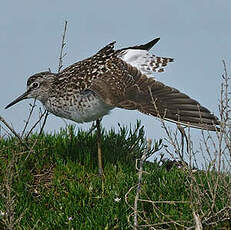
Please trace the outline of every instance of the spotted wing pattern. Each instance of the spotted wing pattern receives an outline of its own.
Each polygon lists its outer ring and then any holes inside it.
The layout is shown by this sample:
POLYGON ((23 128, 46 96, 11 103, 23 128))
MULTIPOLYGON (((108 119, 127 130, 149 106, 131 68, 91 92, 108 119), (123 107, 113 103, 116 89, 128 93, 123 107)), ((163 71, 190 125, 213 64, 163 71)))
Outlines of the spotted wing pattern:
POLYGON ((120 71, 112 75, 108 73, 104 75, 92 82, 91 89, 99 95, 105 103, 113 106, 130 110, 137 110, 143 113, 155 116, 156 117, 176 123, 197 128, 210 130, 214 131, 220 129, 215 125, 219 125, 218 118, 211 113, 208 109, 202 106, 195 100, 176 89, 165 85, 158 81, 141 73, 137 68, 132 66, 117 58, 113 62, 120 71))
POLYGON ((155 39, 150 42, 143 45, 130 47, 122 49, 117 51, 117 56, 127 63, 138 69, 144 74, 145 74, 149 75, 154 73, 155 72, 163 72, 165 67, 166 67, 169 62, 173 62, 174 58, 159 57, 148 52, 159 40, 159 37, 155 39))
POLYGON ((147 51, 143 50, 136 50, 128 49, 130 50, 123 51, 123 52, 120 56, 121 59, 127 63, 137 68, 143 73, 149 75, 154 73, 152 72, 163 72, 165 67, 166 67, 169 62, 173 62, 173 59, 171 58, 159 57, 151 54, 147 51))

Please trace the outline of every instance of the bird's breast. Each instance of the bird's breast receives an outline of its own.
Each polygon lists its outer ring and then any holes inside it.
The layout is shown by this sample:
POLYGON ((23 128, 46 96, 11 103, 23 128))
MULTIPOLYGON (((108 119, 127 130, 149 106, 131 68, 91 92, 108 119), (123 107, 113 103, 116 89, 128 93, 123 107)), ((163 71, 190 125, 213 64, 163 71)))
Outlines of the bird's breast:
POLYGON ((80 123, 93 121, 97 119, 102 117, 110 112, 114 107, 111 106, 106 104, 97 96, 90 92, 86 92, 88 93, 73 95, 65 96, 57 98, 55 97, 51 97, 45 104, 46 109, 50 112, 57 116, 75 121, 75 122, 80 123))

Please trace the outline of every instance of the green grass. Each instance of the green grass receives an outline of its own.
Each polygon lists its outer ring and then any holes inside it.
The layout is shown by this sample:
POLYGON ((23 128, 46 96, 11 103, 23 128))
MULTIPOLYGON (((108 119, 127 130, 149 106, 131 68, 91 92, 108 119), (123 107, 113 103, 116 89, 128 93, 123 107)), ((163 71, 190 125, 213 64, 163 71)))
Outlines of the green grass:
MULTIPOLYGON (((21 216, 20 221, 15 225, 16 229, 53 229, 132 229, 128 222, 128 218, 132 211, 136 189, 131 190, 127 197, 128 203, 125 202, 125 195, 131 187, 137 184, 138 179, 135 164, 135 159, 140 157, 144 148, 145 139, 142 127, 138 124, 134 130, 121 127, 119 134, 113 131, 105 132, 102 138, 102 143, 105 179, 104 184, 98 175, 96 134, 87 135, 84 131, 75 132, 73 126, 54 134, 32 135, 27 141, 29 146, 34 146, 30 154, 14 138, 0 141, 0 181, 3 193, 6 194, 5 184, 7 179, 11 182, 15 206, 14 211, 15 220, 21 216), (13 158, 16 159, 12 167, 6 167, 13 158), (9 178, 10 173, 13 173, 13 177, 9 178)), ((189 201, 190 195, 186 180, 186 174, 182 169, 173 168, 168 172, 165 167, 161 167, 156 163, 144 163, 144 170, 148 172, 143 174, 143 184, 140 198, 158 201, 189 201)), ((183 220, 186 226, 192 224, 192 213, 189 203, 169 204, 156 204, 160 211, 156 214, 153 210, 153 204, 139 202, 138 208, 151 224, 162 221, 169 222, 168 215, 174 220, 183 220), (161 212, 169 214, 164 217, 161 212)), ((0 210, 5 212, 6 200, 1 195, 0 210)), ((0 229, 6 228, 2 215, 0 219, 0 229)), ((174 224, 165 225, 161 228, 172 229, 176 228, 174 224)), ((161 147, 161 141, 154 144, 154 150, 161 147)), ((221 208, 223 203, 219 200, 221 208)), ((139 223, 144 223, 140 218, 139 223)), ((205 205, 204 209, 209 208, 205 205)))

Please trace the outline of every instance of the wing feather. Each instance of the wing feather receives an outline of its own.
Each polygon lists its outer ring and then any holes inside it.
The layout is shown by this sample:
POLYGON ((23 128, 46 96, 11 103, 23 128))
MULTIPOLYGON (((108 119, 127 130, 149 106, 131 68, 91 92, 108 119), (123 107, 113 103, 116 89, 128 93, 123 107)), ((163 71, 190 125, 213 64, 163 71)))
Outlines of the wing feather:
POLYGON ((200 103, 174 88, 168 86, 156 80, 141 73, 137 68, 130 65, 118 58, 112 61, 116 67, 112 74, 109 72, 103 75, 99 78, 93 81, 90 89, 94 91, 106 104, 117 107, 132 110, 137 110, 143 113, 155 116, 169 121, 194 127, 196 128, 212 130, 214 131, 220 129, 215 126, 220 124, 218 118, 211 113, 208 109, 200 105, 200 103))

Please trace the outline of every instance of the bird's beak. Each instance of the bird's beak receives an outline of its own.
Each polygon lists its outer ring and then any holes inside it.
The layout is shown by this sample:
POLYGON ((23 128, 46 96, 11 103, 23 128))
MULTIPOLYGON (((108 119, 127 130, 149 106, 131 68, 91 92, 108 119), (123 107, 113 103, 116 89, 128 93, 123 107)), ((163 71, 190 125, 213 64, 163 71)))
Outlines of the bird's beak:
POLYGON ((23 100, 28 98, 28 96, 30 91, 28 89, 27 91, 13 101, 4 108, 6 109, 23 100))

